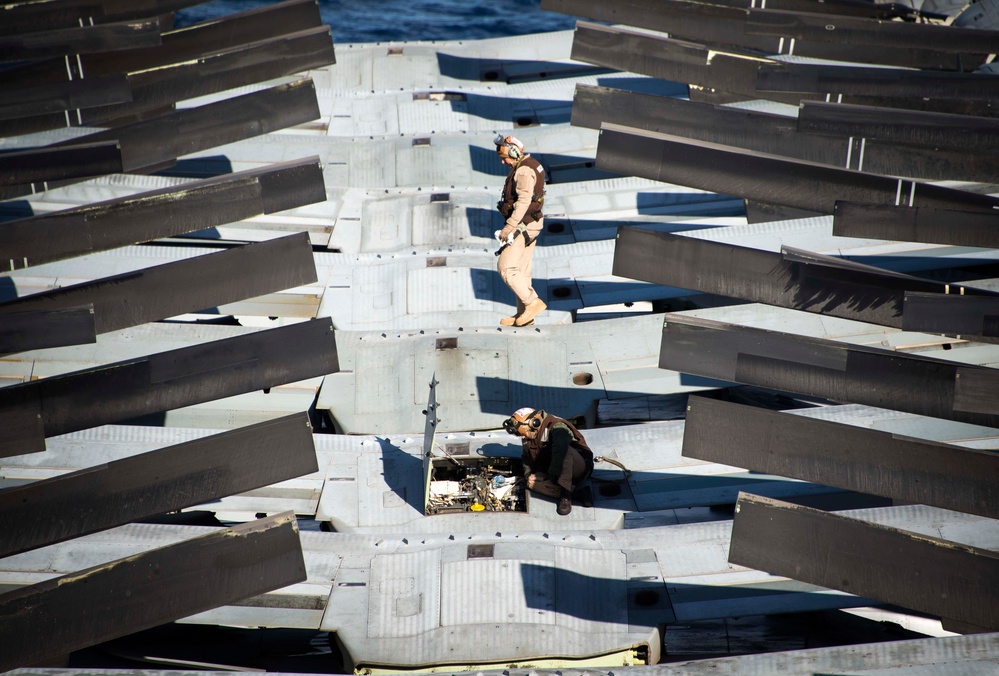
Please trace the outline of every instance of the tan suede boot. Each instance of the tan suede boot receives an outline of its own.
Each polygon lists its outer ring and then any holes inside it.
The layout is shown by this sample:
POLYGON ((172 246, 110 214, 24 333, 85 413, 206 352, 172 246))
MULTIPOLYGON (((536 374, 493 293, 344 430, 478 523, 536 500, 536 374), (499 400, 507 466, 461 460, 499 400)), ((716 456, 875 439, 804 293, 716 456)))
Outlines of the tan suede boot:
POLYGON ((500 320, 500 326, 511 326, 515 325, 516 320, 519 315, 523 313, 525 307, 518 298, 516 302, 517 309, 516 314, 510 317, 505 317, 500 320))
POLYGON ((539 298, 527 305, 523 312, 516 317, 514 323, 515 326, 525 326, 533 322, 534 318, 546 309, 547 305, 539 298))

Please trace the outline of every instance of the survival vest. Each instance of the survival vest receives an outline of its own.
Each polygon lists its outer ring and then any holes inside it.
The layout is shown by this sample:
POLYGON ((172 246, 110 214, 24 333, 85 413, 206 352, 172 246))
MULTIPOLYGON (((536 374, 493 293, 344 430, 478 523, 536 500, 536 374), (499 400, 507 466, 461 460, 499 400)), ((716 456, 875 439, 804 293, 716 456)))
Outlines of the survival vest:
POLYGON ((528 155, 521 160, 509 174, 504 185, 502 205, 500 211, 506 218, 512 212, 517 199, 516 187, 514 177, 516 170, 522 166, 526 166, 535 171, 537 181, 535 185, 533 198, 522 221, 526 224, 535 222, 543 218, 542 209, 545 192, 545 173, 541 163, 528 155))
POLYGON ((534 439, 522 439, 523 450, 530 456, 532 466, 547 468, 551 461, 551 445, 548 441, 548 433, 553 426, 560 423, 568 427, 573 437, 569 447, 575 448, 586 462, 588 467, 593 468, 593 453, 587 444, 582 434, 568 421, 548 413, 543 420, 534 439))

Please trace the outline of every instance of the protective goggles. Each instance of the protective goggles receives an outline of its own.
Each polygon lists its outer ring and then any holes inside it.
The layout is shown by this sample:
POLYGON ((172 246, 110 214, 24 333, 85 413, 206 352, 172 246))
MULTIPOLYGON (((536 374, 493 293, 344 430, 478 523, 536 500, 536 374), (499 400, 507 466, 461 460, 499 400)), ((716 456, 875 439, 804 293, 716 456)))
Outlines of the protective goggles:
POLYGON ((525 423, 518 421, 514 418, 510 417, 503 422, 503 427, 506 432, 511 435, 517 436, 521 436, 519 430, 520 426, 525 423))

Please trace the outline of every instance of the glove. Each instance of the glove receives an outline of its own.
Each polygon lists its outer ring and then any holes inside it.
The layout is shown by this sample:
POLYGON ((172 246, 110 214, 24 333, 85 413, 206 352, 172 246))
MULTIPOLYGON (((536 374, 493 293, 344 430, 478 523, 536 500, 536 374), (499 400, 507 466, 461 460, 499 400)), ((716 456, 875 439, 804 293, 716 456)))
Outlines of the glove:
POLYGON ((508 226, 499 231, 497 238, 501 243, 512 244, 517 233, 517 229, 512 227, 508 226))

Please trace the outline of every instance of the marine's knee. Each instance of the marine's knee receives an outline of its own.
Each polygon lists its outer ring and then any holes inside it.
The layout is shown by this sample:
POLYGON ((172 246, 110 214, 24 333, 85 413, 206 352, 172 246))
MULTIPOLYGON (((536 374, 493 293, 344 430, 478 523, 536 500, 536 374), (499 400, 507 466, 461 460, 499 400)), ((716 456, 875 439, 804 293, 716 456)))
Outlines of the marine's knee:
POLYGON ((509 279, 518 276, 520 273, 520 268, 517 266, 501 266, 498 270, 502 280, 505 282, 509 279))

